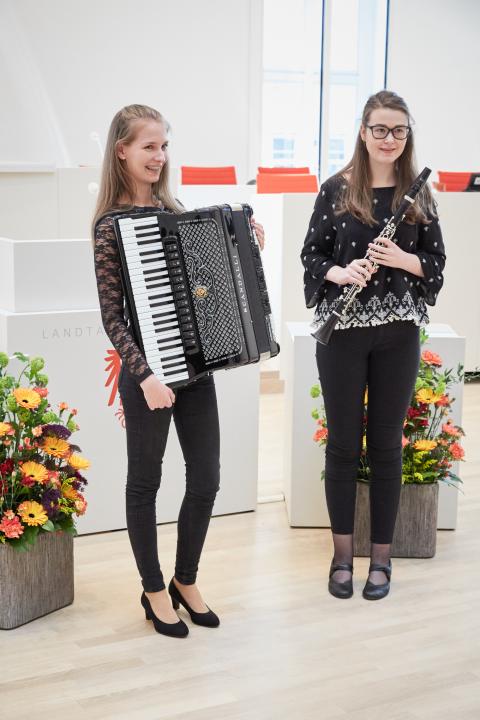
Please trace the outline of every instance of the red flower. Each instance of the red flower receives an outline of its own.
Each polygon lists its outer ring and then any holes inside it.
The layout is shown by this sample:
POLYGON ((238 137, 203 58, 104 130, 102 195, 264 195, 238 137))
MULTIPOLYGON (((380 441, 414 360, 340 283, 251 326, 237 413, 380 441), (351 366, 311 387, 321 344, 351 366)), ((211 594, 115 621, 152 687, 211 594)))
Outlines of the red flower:
POLYGON ((318 429, 317 429, 314 435, 314 441, 318 442, 327 438, 328 432, 327 428, 320 428, 318 429))
POLYGON ((49 392, 47 388, 43 387, 35 387, 34 390, 43 398, 47 397, 48 393, 49 392))
POLYGON ((14 464, 13 459, 9 458, 4 461, 4 462, 0 464, 0 475, 4 475, 5 476, 9 475, 13 472, 14 468, 14 464))
POLYGON ((452 443, 449 447, 450 452, 455 460, 461 460, 464 456, 464 451, 460 444, 455 442, 456 443, 452 443))
POLYGON ((418 409, 413 407, 409 407, 407 411, 407 417, 408 419, 412 419, 417 417, 421 415, 421 411, 418 409))
POLYGON ((421 355, 422 360, 427 364, 437 366, 442 366, 442 360, 439 355, 428 350, 424 350, 421 355))

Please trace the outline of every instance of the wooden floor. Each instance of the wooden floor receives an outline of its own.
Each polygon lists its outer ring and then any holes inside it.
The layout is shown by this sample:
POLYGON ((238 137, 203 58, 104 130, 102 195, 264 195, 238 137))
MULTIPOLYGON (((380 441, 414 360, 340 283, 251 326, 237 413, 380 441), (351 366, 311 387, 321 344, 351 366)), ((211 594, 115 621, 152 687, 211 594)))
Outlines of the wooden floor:
MULTIPOLYGON (((139 602, 140 588, 125 532, 78 538, 75 542, 76 568, 76 597, 74 605, 13 631, 0 632, 0 719, 22 720, 28 718, 111 720, 304 720, 371 720, 480 720, 480 585, 478 556, 480 552, 480 388, 479 384, 466 387, 464 421, 468 462, 463 466, 464 494, 460 497, 458 531, 439 533, 437 555, 433 560, 395 560, 391 595, 383 601, 371 604, 360 597, 368 560, 359 560, 355 567, 355 597, 346 601, 335 600, 326 592, 326 575, 331 553, 328 530, 289 529, 283 502, 260 505, 257 512, 213 519, 202 562, 200 580, 207 601, 221 615, 222 625, 215 630, 191 626, 189 638, 178 640, 157 636, 142 614, 139 602)), ((158 536, 167 579, 172 573, 175 543, 175 525, 160 526, 158 536)), ((277 458, 272 456, 272 478, 278 473, 277 458)), ((274 454, 275 440, 264 440, 274 454)))

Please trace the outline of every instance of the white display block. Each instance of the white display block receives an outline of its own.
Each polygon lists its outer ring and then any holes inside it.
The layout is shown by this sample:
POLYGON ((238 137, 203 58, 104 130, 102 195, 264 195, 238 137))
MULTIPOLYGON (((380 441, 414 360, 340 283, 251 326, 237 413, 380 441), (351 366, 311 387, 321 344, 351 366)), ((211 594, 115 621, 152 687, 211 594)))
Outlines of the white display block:
POLYGON ((9 166, 4 164, 0 169, 0 236, 22 240, 58 238, 90 238, 90 224, 93 216, 97 195, 96 189, 100 181, 100 167, 45 168, 26 165, 23 167, 15 165, 9 166))
POLYGON ((466 338, 466 348, 465 365, 467 372, 480 368, 480 298, 478 276, 478 269, 480 265, 480 233, 478 219, 480 208, 480 193, 472 192, 455 193, 439 192, 434 195, 437 203, 440 222, 445 244, 447 259, 445 270, 445 283, 434 307, 427 307, 431 323, 445 323, 455 328, 458 334, 466 338))
MULTIPOLYGON (((309 323, 287 323, 288 339, 282 350, 285 358, 285 407, 284 490, 290 526, 330 527, 330 523, 326 506, 324 484, 321 480, 321 473, 325 465, 325 447, 314 442, 313 437, 316 427, 310 413, 315 406, 321 409, 321 396, 314 400, 310 395, 311 386, 318 383, 318 376, 315 357, 315 344, 309 323)), ((463 364, 465 356, 465 338, 458 336, 447 324, 431 324, 426 329, 430 337, 424 347, 438 353, 443 361, 443 367, 456 369, 459 363, 463 364)), ((438 529, 455 529, 457 522, 458 490, 440 482, 438 529)), ((456 384, 450 390, 451 396, 455 398, 451 413, 455 424, 462 425, 463 384, 456 384)), ((452 469, 455 474, 461 476, 460 463, 455 463, 452 469)))
POLYGON ((306 309, 303 288, 303 271, 300 259, 300 253, 307 232, 317 193, 287 193, 283 194, 256 194, 251 200, 256 219, 264 225, 266 237, 265 249, 262 255, 276 330, 282 352, 279 356, 265 363, 265 369, 279 369, 282 379, 285 375, 285 365, 283 349, 288 342, 288 335, 286 324, 290 322, 308 321, 311 317, 313 311, 306 309))
POLYGON ((2 270, 2 281, 0 285, 0 308, 12 312, 34 312, 40 310, 64 310, 66 306, 73 310, 79 310, 88 307, 95 307, 98 303, 94 267, 92 241, 86 238, 80 239, 18 240, 0 237, 0 266, 2 270))
MULTIPOLYGON (((43 357, 46 363, 45 371, 49 377, 50 401, 53 407, 63 401, 78 409, 77 419, 81 429, 71 437, 91 462, 91 468, 84 474, 89 480, 84 494, 89 504, 87 514, 77 520, 80 534, 126 528, 124 498, 127 467, 125 431, 121 422, 121 411, 118 392, 111 397, 113 384, 107 385, 107 359, 111 344, 102 327, 99 309, 79 311, 24 313, 11 314, 0 310, 0 349, 11 355, 16 351, 43 357)), ((214 507, 214 515, 255 510, 257 497, 258 453, 259 364, 228 371, 215 372, 221 430, 221 488, 214 507)), ((185 470, 183 458, 172 421, 163 467, 163 477, 157 505, 157 519, 158 523, 176 521, 185 488, 185 470)))

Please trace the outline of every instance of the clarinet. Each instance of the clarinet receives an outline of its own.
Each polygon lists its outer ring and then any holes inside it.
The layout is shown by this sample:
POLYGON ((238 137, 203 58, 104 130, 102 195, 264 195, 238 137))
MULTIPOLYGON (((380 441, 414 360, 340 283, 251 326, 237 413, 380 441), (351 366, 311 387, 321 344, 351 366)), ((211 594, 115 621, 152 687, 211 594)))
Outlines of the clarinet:
MULTIPOLYGON (((375 240, 375 244, 382 244, 382 240, 387 239, 395 241, 393 237, 398 226, 405 217, 407 210, 414 202, 418 194, 425 184, 431 172, 429 168, 425 167, 415 180, 412 185, 404 196, 396 212, 392 216, 382 230, 379 236, 375 240)), ((316 341, 324 345, 328 344, 332 334, 340 318, 345 315, 351 304, 362 289, 362 286, 355 283, 347 285, 338 301, 337 305, 323 325, 312 334, 316 341)), ((380 266, 374 260, 372 264, 375 271, 380 266)), ((369 259, 368 251, 364 259, 369 259)))

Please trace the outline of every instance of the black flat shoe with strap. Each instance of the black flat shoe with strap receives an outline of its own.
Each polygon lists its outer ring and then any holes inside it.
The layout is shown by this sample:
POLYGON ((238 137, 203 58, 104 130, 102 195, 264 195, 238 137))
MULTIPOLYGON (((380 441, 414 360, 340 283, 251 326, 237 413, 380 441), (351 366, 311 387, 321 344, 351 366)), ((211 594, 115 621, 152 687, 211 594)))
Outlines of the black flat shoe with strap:
POLYGON ((332 559, 331 568, 330 566, 328 589, 333 596, 342 599, 346 599, 352 597, 353 593, 353 583, 352 578, 343 582, 339 582, 333 579, 333 574, 337 571, 347 571, 353 574, 353 565, 346 563, 335 563, 332 559))
POLYGON ((363 590, 363 597, 368 600, 376 600, 384 598, 389 593, 392 568, 391 561, 389 561, 388 565, 386 565, 375 563, 370 563, 369 572, 380 571, 386 574, 387 582, 382 584, 373 584, 368 578, 363 590))
POLYGON ((179 591, 172 578, 168 588, 168 591, 172 599, 172 604, 174 609, 177 610, 180 604, 187 610, 193 623, 202 626, 214 628, 219 626, 220 621, 217 615, 209 608, 207 612, 202 612, 202 613, 194 611, 179 591))

